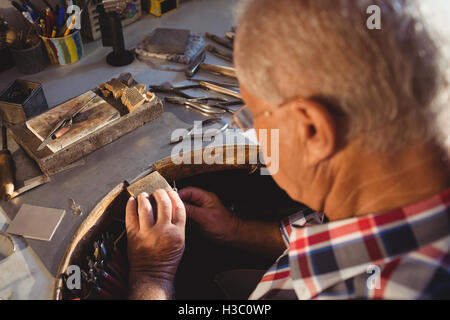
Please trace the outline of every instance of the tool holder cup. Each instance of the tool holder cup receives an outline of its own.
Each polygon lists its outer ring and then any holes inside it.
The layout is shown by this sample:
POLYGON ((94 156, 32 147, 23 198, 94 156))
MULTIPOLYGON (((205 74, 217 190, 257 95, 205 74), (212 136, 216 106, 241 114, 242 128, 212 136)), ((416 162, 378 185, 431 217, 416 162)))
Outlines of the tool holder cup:
POLYGON ((42 41, 39 41, 38 43, 29 48, 24 49, 20 49, 10 48, 11 53, 16 65, 18 71, 24 74, 34 74, 39 72, 43 70, 49 63, 47 56, 43 47, 42 41))
POLYGON ((63 65, 69 65, 74 63, 80 60, 83 55, 84 51, 80 30, 77 30, 64 37, 58 37, 54 38, 42 36, 40 36, 43 41, 48 54, 49 59, 52 64, 63 65))

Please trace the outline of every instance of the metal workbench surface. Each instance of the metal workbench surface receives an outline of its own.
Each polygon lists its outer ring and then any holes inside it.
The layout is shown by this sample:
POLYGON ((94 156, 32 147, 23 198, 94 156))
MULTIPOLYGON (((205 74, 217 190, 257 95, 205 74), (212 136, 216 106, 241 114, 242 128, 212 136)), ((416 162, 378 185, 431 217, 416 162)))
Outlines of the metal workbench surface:
MULTIPOLYGON (((39 206, 66 209, 66 214, 50 242, 26 239, 51 274, 55 275, 61 258, 71 238, 83 220, 94 207, 110 190, 123 181, 136 177, 153 163, 170 155, 171 147, 168 143, 172 131, 178 128, 188 128, 196 120, 204 119, 203 115, 180 106, 164 105, 165 113, 159 118, 87 156, 83 165, 62 172, 51 177, 51 182, 24 194, 8 202, 0 202, 1 207, 11 220, 23 203, 39 206), (70 197, 83 209, 83 215, 79 217, 73 214, 68 206, 70 197)), ((42 83, 48 104, 52 107, 68 99, 76 96, 124 72, 131 72, 137 81, 148 84, 160 84, 164 82, 182 83, 186 80, 182 72, 168 72, 151 69, 147 64, 136 60, 131 65, 117 68, 107 65, 105 58, 112 48, 103 48, 100 40, 85 44, 85 54, 80 62, 67 66, 49 66, 43 71, 37 74, 27 76, 20 74, 14 68, 0 74, 0 89, 17 78, 37 81, 42 83)), ((233 0, 201 0, 184 3, 179 9, 159 18, 144 14, 141 20, 124 28, 124 35, 127 48, 132 48, 156 27, 185 28, 196 34, 207 32, 223 35, 233 25, 233 8, 237 1, 233 0)), ((208 55, 207 62, 226 65, 226 63, 208 55)), ((6 284, 0 282, 0 289, 6 284)), ((201 78, 207 77, 202 73, 201 78)))

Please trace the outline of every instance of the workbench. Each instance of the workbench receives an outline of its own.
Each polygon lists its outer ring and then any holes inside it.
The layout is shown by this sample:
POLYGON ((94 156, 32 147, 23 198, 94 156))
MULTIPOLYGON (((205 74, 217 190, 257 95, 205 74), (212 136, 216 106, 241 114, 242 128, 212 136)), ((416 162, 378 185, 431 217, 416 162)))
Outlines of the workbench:
MULTIPOLYGON (((163 116, 85 157, 82 164, 52 176, 50 182, 26 193, 8 202, 0 202, 1 210, 5 215, 0 220, 0 230, 5 230, 8 219, 13 219, 21 205, 25 203, 38 206, 65 209, 66 214, 50 242, 15 237, 19 245, 18 251, 8 258, 0 262, 0 299, 46 299, 51 298, 54 278, 61 257, 69 241, 83 220, 100 200, 115 186, 125 180, 131 180, 145 170, 153 163, 170 155, 172 146, 168 144, 171 132, 178 128, 189 128, 195 120, 202 120, 206 118, 195 111, 179 106, 165 104, 163 116), (83 216, 75 216, 70 209, 69 198, 73 200, 82 207, 83 216)), ((81 61, 69 66, 49 66, 40 73, 28 76, 18 73, 14 68, 0 74, 0 88, 6 87, 11 81, 19 78, 40 82, 43 86, 48 105, 52 107, 68 99, 76 96, 124 72, 131 72, 137 81, 147 84, 160 84, 167 81, 177 84, 187 84, 183 72, 168 72, 152 69, 145 63, 136 60, 128 66, 116 68, 107 65, 105 58, 112 48, 103 48, 100 40, 85 44, 85 53, 81 61)), ((199 0, 184 3, 176 10, 160 18, 144 14, 141 20, 124 28, 124 37, 127 48, 132 48, 155 28, 166 27, 190 29, 192 33, 203 35, 205 31, 223 36, 233 24, 233 8, 237 0, 199 0)), ((208 55, 206 62, 227 65, 223 61, 208 55)), ((19 148, 14 143, 10 142, 11 148, 19 148)), ((198 77, 209 78, 204 73, 198 77)))

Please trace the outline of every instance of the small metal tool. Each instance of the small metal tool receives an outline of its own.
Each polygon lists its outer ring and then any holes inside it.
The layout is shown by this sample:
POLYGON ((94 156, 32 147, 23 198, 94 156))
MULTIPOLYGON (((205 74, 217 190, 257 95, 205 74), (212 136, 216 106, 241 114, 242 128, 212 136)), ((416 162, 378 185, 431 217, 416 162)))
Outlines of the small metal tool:
POLYGON ((183 105, 194 109, 206 115, 212 115, 223 114, 227 112, 227 111, 222 108, 212 107, 206 104, 198 103, 199 102, 194 102, 188 99, 177 97, 166 97, 165 100, 166 102, 183 105))
MULTIPOLYGON (((185 135, 178 138, 179 139, 174 139, 170 141, 170 144, 175 144, 179 143, 188 138, 194 137, 196 129, 198 129, 200 125, 201 126, 209 125, 210 124, 219 122, 223 119, 217 118, 210 118, 205 120, 200 123, 195 125, 188 129, 188 131, 185 135)), ((202 135, 202 140, 216 136, 224 131, 229 127, 229 126, 228 122, 219 129, 212 133, 212 132, 208 134, 204 133, 202 135)))
POLYGON ((155 92, 160 92, 172 94, 176 95, 183 98, 190 99, 196 99, 216 101, 223 102, 228 102, 228 100, 222 97, 207 97, 197 98, 183 92, 184 90, 195 89, 204 89, 204 86, 203 86, 199 84, 183 86, 175 87, 171 84, 167 82, 164 83, 160 85, 157 85, 149 86, 150 89, 155 92))

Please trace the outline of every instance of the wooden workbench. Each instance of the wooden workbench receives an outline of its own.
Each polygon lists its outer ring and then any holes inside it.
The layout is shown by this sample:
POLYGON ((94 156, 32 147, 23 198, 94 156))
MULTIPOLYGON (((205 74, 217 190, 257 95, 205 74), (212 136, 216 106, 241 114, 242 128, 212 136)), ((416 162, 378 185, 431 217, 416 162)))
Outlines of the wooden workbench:
MULTIPOLYGON (((105 195, 109 191, 121 182, 136 177, 153 163, 170 155, 171 149, 169 142, 171 132, 178 128, 189 128, 195 120, 203 120, 204 116, 183 107, 165 104, 163 116, 149 123, 85 157, 85 164, 54 175, 51 182, 8 202, 0 202, 0 205, 9 217, 13 218, 23 203, 41 206, 65 209, 67 213, 56 232, 51 242, 35 240, 27 240, 51 274, 55 275, 59 263, 69 241, 86 216, 105 195), (80 205, 84 214, 80 217, 72 214, 69 204, 70 197, 80 205)), ((160 84, 167 81, 181 84, 185 79, 184 74, 154 70, 144 63, 137 61, 128 66, 116 68, 107 65, 105 61, 106 54, 110 52, 111 48, 103 48, 100 41, 85 44, 85 55, 81 61, 73 65, 64 67, 50 66, 40 73, 33 75, 25 76, 12 69, 0 75, 0 89, 16 78, 28 79, 41 82, 49 105, 54 106, 124 72, 131 72, 138 82, 149 84, 160 84)), ((207 31, 218 34, 225 34, 233 23, 232 8, 236 0, 203 0, 187 2, 177 10, 160 19, 146 15, 139 21, 123 29, 127 48, 133 47, 155 27, 190 28, 193 33, 202 34, 207 31)), ((208 55, 207 62, 227 65, 223 61, 208 55)), ((31 161, 27 160, 30 168, 18 169, 36 171, 31 161)), ((21 151, 16 150, 15 155, 24 157, 21 151)), ((206 74, 198 74, 199 78, 209 78, 206 74)), ((0 282, 0 287, 7 285, 0 282)))

